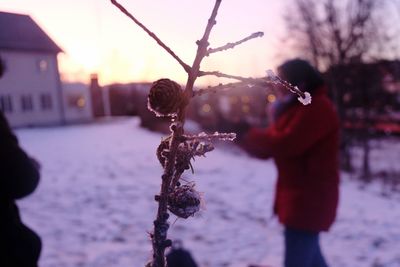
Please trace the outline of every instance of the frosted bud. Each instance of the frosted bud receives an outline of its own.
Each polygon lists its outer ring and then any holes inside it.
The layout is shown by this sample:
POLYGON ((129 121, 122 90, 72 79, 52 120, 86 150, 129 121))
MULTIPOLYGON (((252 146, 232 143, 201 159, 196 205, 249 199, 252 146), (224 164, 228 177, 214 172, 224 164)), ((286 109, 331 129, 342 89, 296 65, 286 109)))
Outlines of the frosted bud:
POLYGON ((156 154, 159 161, 162 166, 165 167, 166 159, 166 152, 169 152, 169 142, 170 142, 169 138, 166 139, 161 141, 160 145, 158 146, 156 154))

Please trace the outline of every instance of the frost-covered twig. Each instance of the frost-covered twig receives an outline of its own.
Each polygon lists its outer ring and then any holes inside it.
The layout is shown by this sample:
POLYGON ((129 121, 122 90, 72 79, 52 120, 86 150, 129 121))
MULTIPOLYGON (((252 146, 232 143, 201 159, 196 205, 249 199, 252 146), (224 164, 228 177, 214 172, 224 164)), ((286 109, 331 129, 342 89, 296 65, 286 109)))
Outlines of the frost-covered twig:
POLYGON ((297 98, 303 105, 307 105, 310 104, 312 99, 310 93, 308 92, 302 92, 298 87, 291 84, 283 79, 282 79, 271 70, 267 70, 267 76, 273 84, 280 84, 293 93, 297 94, 298 96, 298 98, 297 98))
POLYGON ((218 91, 229 90, 227 89, 238 88, 249 85, 245 82, 236 82, 234 83, 220 84, 216 86, 208 86, 207 88, 203 88, 198 90, 194 92, 193 96, 200 96, 207 93, 214 93, 218 91))
POLYGON ((215 132, 211 134, 208 134, 204 132, 203 132, 196 135, 186 135, 183 137, 187 140, 209 141, 216 140, 230 141, 234 141, 236 137, 236 133, 225 133, 215 132))
MULTIPOLYGON (((255 85, 266 86, 271 84, 273 82, 268 78, 264 77, 260 78, 244 77, 240 76, 227 74, 217 71, 200 71, 199 73, 199 77, 203 76, 210 75, 222 78, 234 79, 240 81, 244 85, 255 85)), ((240 84, 234 83, 230 85, 238 85, 240 84)), ((227 88, 228 83, 227 85, 222 85, 227 88)), ((221 84, 216 87, 221 86, 222 86, 221 84)))
POLYGON ((271 81, 272 82, 276 84, 280 84, 284 86, 287 89, 294 93, 298 94, 300 97, 305 98, 305 94, 296 86, 294 86, 288 82, 282 79, 271 70, 267 70, 267 77, 269 77, 271 81))
POLYGON ((240 83, 235 83, 223 84, 205 89, 201 89, 197 91, 194 95, 201 95, 205 93, 212 92, 216 92, 217 90, 234 88, 242 86, 249 86, 253 85, 266 86, 274 84, 280 84, 293 93, 298 95, 298 99, 303 105, 307 105, 311 103, 311 97, 310 93, 306 92, 302 92, 299 88, 282 79, 278 76, 274 74, 273 70, 267 70, 267 77, 259 78, 245 77, 234 75, 225 74, 218 71, 199 71, 199 77, 208 75, 212 75, 217 77, 224 78, 233 79, 241 81, 240 83))
POLYGON ((163 48, 175 59, 177 60, 179 64, 183 67, 186 72, 190 72, 190 67, 177 56, 174 51, 173 51, 163 42, 158 38, 158 36, 151 31, 143 24, 131 14, 128 10, 115 0, 111 0, 111 3, 114 5, 122 12, 132 20, 140 27, 149 35, 163 48))
POLYGON ((257 32, 250 35, 249 36, 238 41, 233 43, 228 43, 223 46, 215 48, 209 48, 206 55, 208 56, 213 53, 220 52, 225 50, 232 49, 236 46, 241 44, 245 42, 258 37, 261 37, 265 34, 262 32, 257 32))
POLYGON ((223 73, 219 71, 199 71, 198 75, 199 77, 204 76, 210 75, 222 78, 234 79, 237 80, 244 82, 250 83, 254 79, 235 75, 231 75, 223 73))

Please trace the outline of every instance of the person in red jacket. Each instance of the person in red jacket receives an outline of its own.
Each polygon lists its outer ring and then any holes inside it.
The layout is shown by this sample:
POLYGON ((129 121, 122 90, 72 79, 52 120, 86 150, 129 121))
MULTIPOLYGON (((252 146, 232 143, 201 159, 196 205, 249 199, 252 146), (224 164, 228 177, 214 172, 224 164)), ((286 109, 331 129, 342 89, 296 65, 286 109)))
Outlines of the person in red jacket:
MULTIPOLYGON (((272 109, 272 122, 268 128, 250 128, 240 139, 241 146, 252 155, 262 158, 273 158, 277 166, 278 174, 275 197, 274 210, 280 221, 285 227, 285 267, 327 267, 326 262, 321 252, 319 241, 319 232, 328 231, 335 219, 339 193, 338 151, 339 143, 339 120, 334 107, 327 95, 327 91, 320 73, 306 61, 299 59, 295 59, 286 62, 278 68, 278 76, 296 86, 301 90, 309 92, 312 96, 312 101, 310 105, 303 105, 296 100, 297 96, 289 93, 277 100, 272 109)), ((283 88, 276 88, 282 90, 287 90, 283 88)))

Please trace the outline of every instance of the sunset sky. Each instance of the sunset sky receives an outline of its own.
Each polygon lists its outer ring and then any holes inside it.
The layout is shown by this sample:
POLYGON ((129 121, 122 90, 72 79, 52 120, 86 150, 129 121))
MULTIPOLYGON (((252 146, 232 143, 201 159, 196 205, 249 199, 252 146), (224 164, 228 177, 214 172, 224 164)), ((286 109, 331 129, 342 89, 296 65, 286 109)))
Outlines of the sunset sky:
MULTIPOLYGON (((88 81, 90 73, 98 73, 102 84, 115 82, 152 81, 163 77, 167 77, 182 83, 186 81, 186 74, 178 63, 142 30, 131 21, 107 0, 0 0, 0 10, 30 15, 65 52, 59 55, 59 64, 63 81, 88 81)), ((221 5, 215 26, 210 39, 211 47, 217 47, 243 38, 254 32, 261 31, 265 33, 264 37, 255 39, 240 46, 235 49, 216 54, 203 60, 202 70, 218 70, 226 73, 245 76, 260 76, 265 74, 265 70, 276 66, 282 58, 286 58, 290 53, 282 48, 281 38, 283 37, 284 27, 282 16, 286 1, 254 0, 224 0, 221 5)), ((120 0, 120 2, 151 30, 155 33, 188 64, 192 64, 197 47, 195 41, 200 39, 214 4, 214 0, 120 0)), ((198 84, 203 85, 214 84, 219 81, 210 77, 199 79, 198 84)))

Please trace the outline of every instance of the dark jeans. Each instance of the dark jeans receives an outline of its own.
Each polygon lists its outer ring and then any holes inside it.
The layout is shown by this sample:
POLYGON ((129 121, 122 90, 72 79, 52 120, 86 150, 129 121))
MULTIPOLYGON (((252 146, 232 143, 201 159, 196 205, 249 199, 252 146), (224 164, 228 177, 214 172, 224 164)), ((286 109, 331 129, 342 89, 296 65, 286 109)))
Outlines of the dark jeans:
POLYGON ((284 235, 285 237, 285 253, 284 266, 287 267, 328 267, 328 266, 321 252, 319 242, 319 232, 312 232, 297 230, 290 228, 286 227, 284 235))

